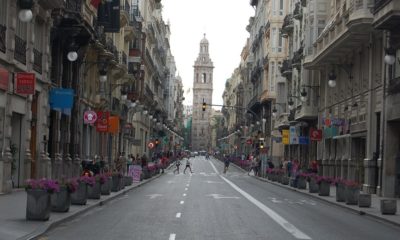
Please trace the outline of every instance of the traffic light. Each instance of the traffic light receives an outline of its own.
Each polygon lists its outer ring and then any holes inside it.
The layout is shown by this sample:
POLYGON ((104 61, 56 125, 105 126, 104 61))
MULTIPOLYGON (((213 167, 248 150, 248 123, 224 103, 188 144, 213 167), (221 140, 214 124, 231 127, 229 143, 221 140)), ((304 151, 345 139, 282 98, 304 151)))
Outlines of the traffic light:
POLYGON ((155 139, 155 144, 158 145, 159 143, 159 139, 155 139))
POLYGON ((202 111, 205 111, 206 109, 207 104, 203 101, 202 106, 202 111))
POLYGON ((259 147, 261 149, 265 148, 264 147, 264 143, 265 142, 261 141, 259 147))

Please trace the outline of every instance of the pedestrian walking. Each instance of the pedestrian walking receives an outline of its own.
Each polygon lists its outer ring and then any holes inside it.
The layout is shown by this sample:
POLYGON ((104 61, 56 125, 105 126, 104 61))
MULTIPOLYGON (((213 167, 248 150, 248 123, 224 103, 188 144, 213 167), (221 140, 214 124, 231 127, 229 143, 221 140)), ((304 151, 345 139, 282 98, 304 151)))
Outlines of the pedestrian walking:
POLYGON ((184 171, 184 175, 185 173, 187 168, 189 168, 190 172, 193 173, 192 169, 191 168, 191 161, 190 163, 189 158, 186 158, 186 165, 184 171))
POLYGON ((228 156, 226 156, 224 160, 224 170, 223 172, 225 175, 228 169, 230 164, 230 160, 228 156))
POLYGON ((179 173, 179 169, 181 164, 180 159, 177 159, 176 161, 176 165, 175 163, 176 169, 173 171, 174 175, 176 171, 178 175, 179 173))

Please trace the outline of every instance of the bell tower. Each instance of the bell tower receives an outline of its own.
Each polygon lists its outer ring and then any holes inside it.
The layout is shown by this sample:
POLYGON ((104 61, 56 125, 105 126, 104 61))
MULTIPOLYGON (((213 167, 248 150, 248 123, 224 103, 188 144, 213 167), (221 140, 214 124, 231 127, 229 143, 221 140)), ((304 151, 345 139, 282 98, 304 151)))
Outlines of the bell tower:
POLYGON ((199 54, 194 64, 193 95, 193 104, 192 127, 192 150, 197 151, 203 150, 207 151, 210 150, 211 136, 210 118, 212 111, 210 104, 212 104, 213 82, 213 69, 214 67, 209 55, 209 43, 204 33, 203 39, 200 42, 199 54), (203 108, 203 100, 206 104, 207 107, 203 108))

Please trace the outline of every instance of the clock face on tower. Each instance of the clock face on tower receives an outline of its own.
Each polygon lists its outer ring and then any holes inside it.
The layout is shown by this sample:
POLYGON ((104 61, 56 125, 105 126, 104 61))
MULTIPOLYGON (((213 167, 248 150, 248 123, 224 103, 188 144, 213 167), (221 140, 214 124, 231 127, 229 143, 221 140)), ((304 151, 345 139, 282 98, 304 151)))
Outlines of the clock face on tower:
POLYGON ((192 130, 192 150, 196 151, 207 150, 207 146, 211 139, 209 128, 210 121, 209 120, 212 112, 211 110, 213 86, 213 63, 209 55, 209 43, 204 33, 203 39, 200 42, 199 54, 194 64, 193 95, 193 107, 192 130))

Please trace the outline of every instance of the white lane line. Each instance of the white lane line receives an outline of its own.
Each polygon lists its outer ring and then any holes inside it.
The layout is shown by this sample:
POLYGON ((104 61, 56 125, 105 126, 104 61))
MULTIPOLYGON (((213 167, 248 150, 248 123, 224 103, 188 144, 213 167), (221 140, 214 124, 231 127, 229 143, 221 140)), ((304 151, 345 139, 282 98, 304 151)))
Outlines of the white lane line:
POLYGON ((184 204, 184 201, 180 201, 180 204, 184 204))
POLYGON ((185 188, 185 191, 189 190, 187 189, 189 188, 185 188))
POLYGON ((189 184, 186 184, 186 187, 189 187, 189 184))
POLYGON ((188 195, 186 194, 185 192, 183 195, 184 197, 188 195))
POLYGON ((181 217, 181 213, 177 213, 176 216, 176 218, 180 218, 181 217))
POLYGON ((171 232, 169 239, 170 240, 175 240, 176 234, 172 233, 171 232))
MULTIPOLYGON (((289 222, 274 211, 266 206, 246 192, 241 189, 233 183, 224 177, 220 176, 223 180, 229 184, 233 188, 241 194, 251 202, 258 207, 264 212, 273 220, 277 223, 288 232, 298 239, 311 239, 309 236, 302 232, 289 222)), ((215 171, 216 169, 212 162, 211 161, 210 163, 214 169, 215 171)))

